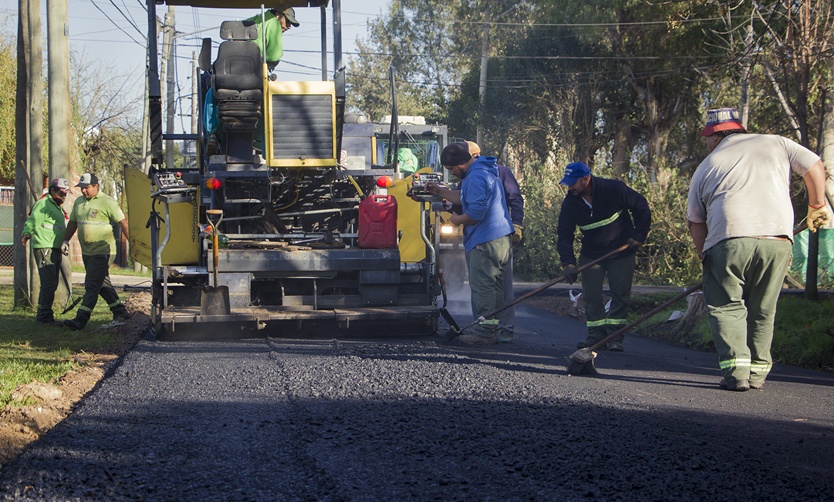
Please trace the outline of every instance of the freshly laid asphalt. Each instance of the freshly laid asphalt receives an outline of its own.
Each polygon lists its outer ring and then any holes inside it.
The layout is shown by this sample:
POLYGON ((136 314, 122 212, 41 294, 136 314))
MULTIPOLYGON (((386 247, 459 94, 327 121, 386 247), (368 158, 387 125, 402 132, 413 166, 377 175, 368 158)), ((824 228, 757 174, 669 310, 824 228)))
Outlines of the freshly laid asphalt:
MULTIPOLYGON (((717 356, 628 335, 623 353, 601 352, 595 362, 599 377, 568 376, 566 360, 584 334, 583 324, 523 304, 518 309, 514 343, 474 348, 446 343, 442 336, 409 337, 388 333, 362 338, 282 338, 279 333, 253 340, 161 342, 149 335, 108 372, 101 384, 78 406, 74 413, 0 471, 0 499, 18 500, 825 500, 834 492, 834 375, 777 364, 763 391, 737 393, 718 390, 717 356)), ((460 324, 471 321, 464 308, 451 311, 460 324)))

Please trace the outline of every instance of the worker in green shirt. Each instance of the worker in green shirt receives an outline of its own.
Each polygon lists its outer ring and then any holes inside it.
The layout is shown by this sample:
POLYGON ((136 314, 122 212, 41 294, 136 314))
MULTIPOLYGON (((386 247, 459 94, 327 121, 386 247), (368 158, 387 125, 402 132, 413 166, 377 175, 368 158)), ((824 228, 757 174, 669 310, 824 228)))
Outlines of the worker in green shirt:
POLYGON ((128 227, 126 218, 115 199, 100 192, 99 181, 96 175, 89 173, 84 173, 75 187, 80 187, 83 195, 75 201, 69 219, 64 239, 67 246, 70 238, 78 231, 83 261, 86 271, 84 296, 74 319, 65 320, 63 324, 70 329, 77 330, 84 328, 89 320, 99 295, 106 301, 113 315, 113 320, 125 320, 131 317, 112 285, 109 276, 109 268, 116 255, 116 245, 113 233, 112 223, 117 223, 121 229, 124 236, 128 238, 128 227))
POLYGON ((258 28, 258 38, 254 41, 258 46, 268 66, 270 73, 277 65, 283 55, 283 48, 282 39, 283 33, 291 28, 301 26, 295 16, 295 11, 291 6, 283 10, 278 10, 278 8, 273 8, 266 11, 264 15, 258 14, 246 20, 255 23, 258 28), (264 37, 266 42, 266 47, 264 51, 264 37), (263 26, 266 32, 262 31, 263 26))
POLYGON ((23 247, 29 240, 36 260, 41 286, 37 305, 36 324, 56 325, 52 308, 61 270, 62 252, 62 243, 65 237, 66 223, 67 216, 62 207, 70 187, 66 179, 62 178, 55 178, 48 187, 48 194, 44 196, 35 203, 27 220, 24 225, 21 240, 23 247))

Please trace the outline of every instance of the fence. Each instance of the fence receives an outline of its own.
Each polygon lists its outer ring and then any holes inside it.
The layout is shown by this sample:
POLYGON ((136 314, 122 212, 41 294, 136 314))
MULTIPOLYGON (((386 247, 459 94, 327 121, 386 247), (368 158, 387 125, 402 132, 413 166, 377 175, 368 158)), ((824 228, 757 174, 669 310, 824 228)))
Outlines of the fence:
POLYGON ((13 266, 14 232, 14 187, 0 187, 0 266, 13 266))

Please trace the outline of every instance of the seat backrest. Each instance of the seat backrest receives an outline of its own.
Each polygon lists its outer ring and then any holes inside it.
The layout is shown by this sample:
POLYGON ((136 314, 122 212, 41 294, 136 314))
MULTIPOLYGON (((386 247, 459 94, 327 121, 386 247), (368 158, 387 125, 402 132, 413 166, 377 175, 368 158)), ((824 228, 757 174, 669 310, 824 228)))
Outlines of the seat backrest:
POLYGON ((253 41, 257 39, 258 30, 257 29, 257 24, 249 20, 242 21, 223 21, 220 28, 220 37, 224 40, 253 41))
POLYGON ((238 91, 262 89, 263 81, 262 62, 260 52, 257 45, 251 41, 257 39, 257 25, 250 21, 225 21, 221 24, 220 35, 225 41, 219 45, 217 57, 214 63, 214 85, 217 90, 233 90, 238 91))

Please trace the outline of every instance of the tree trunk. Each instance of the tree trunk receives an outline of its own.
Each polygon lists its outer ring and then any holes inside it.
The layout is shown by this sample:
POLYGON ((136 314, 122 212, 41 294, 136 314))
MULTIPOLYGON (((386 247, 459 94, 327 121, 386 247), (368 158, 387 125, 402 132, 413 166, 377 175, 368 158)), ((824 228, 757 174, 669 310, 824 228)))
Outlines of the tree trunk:
POLYGON ((22 245, 19 239, 26 219, 31 197, 25 176, 22 171, 29 168, 29 116, 28 69, 30 62, 30 44, 29 9, 31 0, 18 0, 17 63, 16 110, 15 122, 16 134, 15 182, 14 205, 14 307, 23 307, 29 305, 29 255, 27 246, 22 245))
POLYGON ((625 177, 629 170, 630 164, 629 160, 630 156, 629 141, 629 135, 631 124, 625 117, 618 117, 615 126, 614 143, 612 153, 612 163, 614 170, 616 176, 621 179, 625 177))

